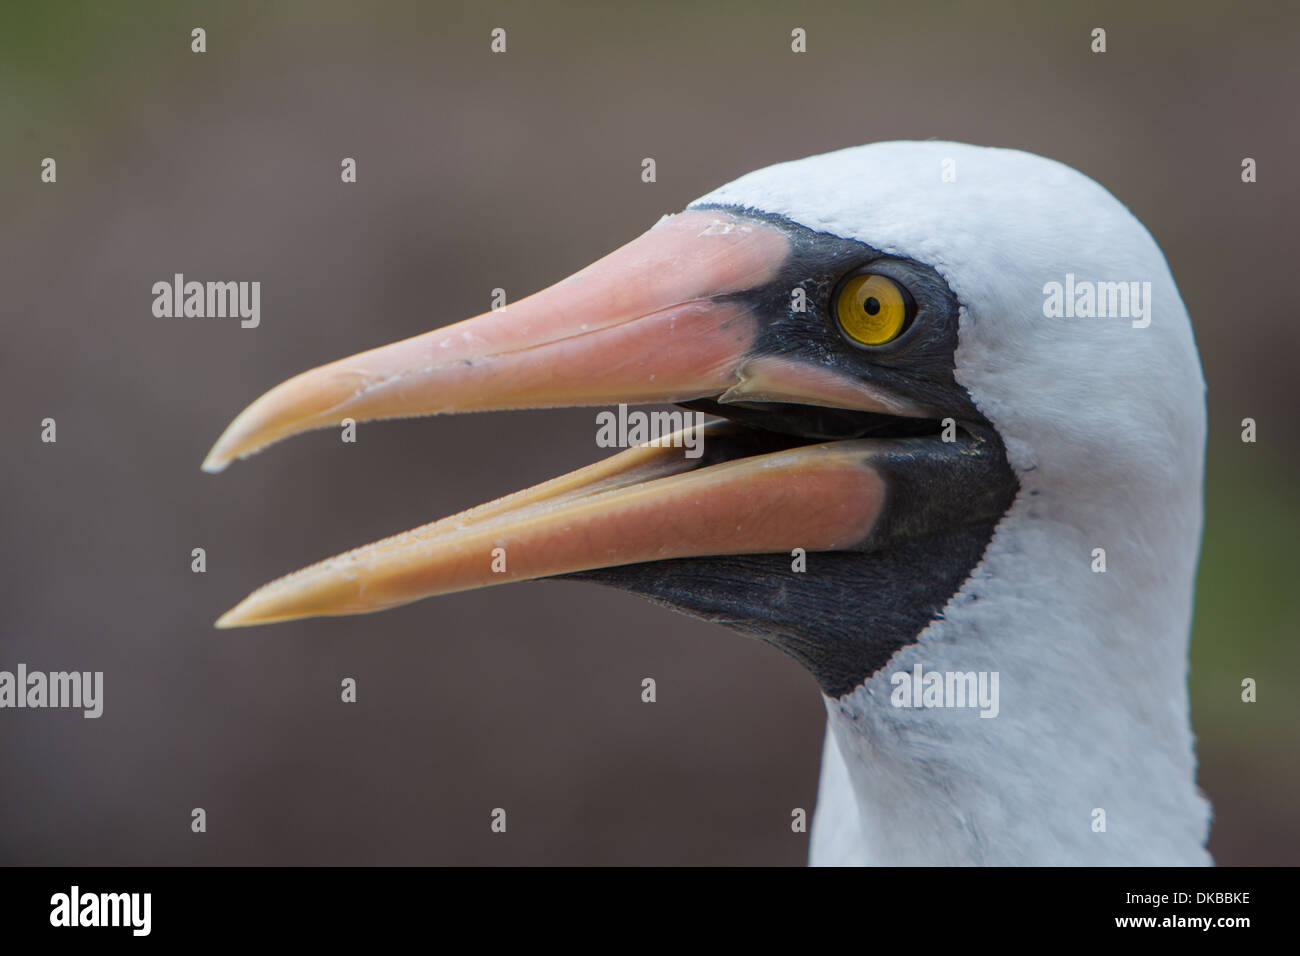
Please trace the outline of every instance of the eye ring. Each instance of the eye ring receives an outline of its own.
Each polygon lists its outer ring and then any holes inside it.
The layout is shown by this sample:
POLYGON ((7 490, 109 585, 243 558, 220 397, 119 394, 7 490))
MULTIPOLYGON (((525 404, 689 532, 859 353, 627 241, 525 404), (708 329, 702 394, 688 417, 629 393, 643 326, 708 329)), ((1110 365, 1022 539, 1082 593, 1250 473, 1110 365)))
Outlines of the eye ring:
POLYGON ((849 276, 841 283, 834 296, 834 314, 842 334, 857 346, 873 348, 889 344, 897 340, 910 328, 916 313, 915 301, 905 287, 889 276, 872 272, 861 272, 849 276))

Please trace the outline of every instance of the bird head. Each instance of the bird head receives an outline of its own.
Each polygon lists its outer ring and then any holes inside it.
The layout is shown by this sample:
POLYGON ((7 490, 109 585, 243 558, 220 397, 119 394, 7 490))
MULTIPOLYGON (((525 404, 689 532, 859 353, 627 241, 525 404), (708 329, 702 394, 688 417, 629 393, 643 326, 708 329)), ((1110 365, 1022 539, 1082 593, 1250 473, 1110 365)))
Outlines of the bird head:
MULTIPOLYGON (((1017 151, 927 142, 872 144, 757 170, 707 195, 597 262, 554 286, 489 313, 307 371, 267 392, 233 420, 203 464, 211 472, 298 432, 354 421, 470 411, 669 402, 719 418, 704 428, 698 458, 672 440, 633 448, 546 483, 310 566, 258 589, 218 621, 224 627, 379 610, 434 595, 528 579, 569 576, 611 584, 767 640, 799 659, 832 699, 852 692, 945 611, 972 579, 1013 511, 1035 526, 1066 526, 1101 547, 1171 527, 1194 565, 1204 434, 1203 384, 1189 323, 1162 254, 1142 225, 1103 188, 1067 166, 1017 151), (1122 283, 1130 314, 1098 316, 1097 287, 1117 301, 1122 283), (1092 315, 1075 293, 1093 287, 1092 315)), ((1187 577, 1186 557, 1137 575, 1187 577)))

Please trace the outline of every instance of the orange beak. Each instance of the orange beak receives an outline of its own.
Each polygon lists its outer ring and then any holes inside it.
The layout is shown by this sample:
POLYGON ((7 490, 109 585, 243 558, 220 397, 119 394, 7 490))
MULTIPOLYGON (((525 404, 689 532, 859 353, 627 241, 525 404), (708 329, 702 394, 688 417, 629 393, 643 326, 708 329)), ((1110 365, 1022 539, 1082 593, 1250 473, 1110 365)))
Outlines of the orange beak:
MULTIPOLYGON (((722 212, 694 211, 664 219, 649 232, 558 284, 497 311, 310 370, 270 390, 241 413, 220 437, 202 466, 213 472, 295 433, 353 421, 481 410, 711 399, 720 403, 780 402, 914 416, 924 411, 832 368, 754 351, 764 321, 745 304, 744 292, 778 281, 791 244, 780 227, 722 212)), ((437 594, 597 568, 671 558, 846 548, 868 537, 884 503, 884 480, 871 463, 877 446, 867 439, 805 444, 731 458, 728 452, 745 445, 743 427, 721 422, 703 429, 705 454, 688 458, 679 439, 633 448, 563 477, 317 564, 264 586, 218 620, 219 628, 378 610, 437 594)))

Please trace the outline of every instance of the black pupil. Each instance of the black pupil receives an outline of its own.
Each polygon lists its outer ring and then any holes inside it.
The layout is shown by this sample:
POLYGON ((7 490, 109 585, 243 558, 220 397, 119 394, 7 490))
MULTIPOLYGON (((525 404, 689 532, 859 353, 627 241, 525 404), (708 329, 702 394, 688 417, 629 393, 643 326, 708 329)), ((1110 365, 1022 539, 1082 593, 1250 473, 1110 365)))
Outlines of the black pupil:
POLYGON ((880 311, 880 304, 875 296, 871 296, 866 299, 863 305, 865 312, 869 315, 874 316, 880 311))

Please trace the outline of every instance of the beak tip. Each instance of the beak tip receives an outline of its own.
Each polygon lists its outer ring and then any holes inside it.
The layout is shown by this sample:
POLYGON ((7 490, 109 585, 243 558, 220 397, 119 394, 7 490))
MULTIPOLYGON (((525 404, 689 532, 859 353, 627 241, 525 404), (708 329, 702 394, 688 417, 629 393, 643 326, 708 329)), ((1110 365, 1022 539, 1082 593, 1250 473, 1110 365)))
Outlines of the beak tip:
POLYGON ((201 466, 202 471, 212 474, 221 472, 233 461, 247 457, 260 450, 264 443, 258 440, 256 432, 250 433, 247 423, 249 410, 245 410, 228 425, 209 450, 201 466))
POLYGON ((249 626, 260 622, 255 619, 249 618, 246 613, 242 610, 245 602, 242 602, 220 616, 214 623, 214 628, 220 630, 227 630, 249 626))
POLYGON ((214 474, 221 472, 234 460, 250 454, 234 429, 234 422, 221 435, 211 447, 201 465, 201 470, 207 473, 214 474))
POLYGON ((273 582, 253 592, 223 614, 214 623, 214 629, 227 630, 266 625, 316 616, 309 596, 305 601, 292 589, 279 589, 274 586, 281 582, 273 582))

